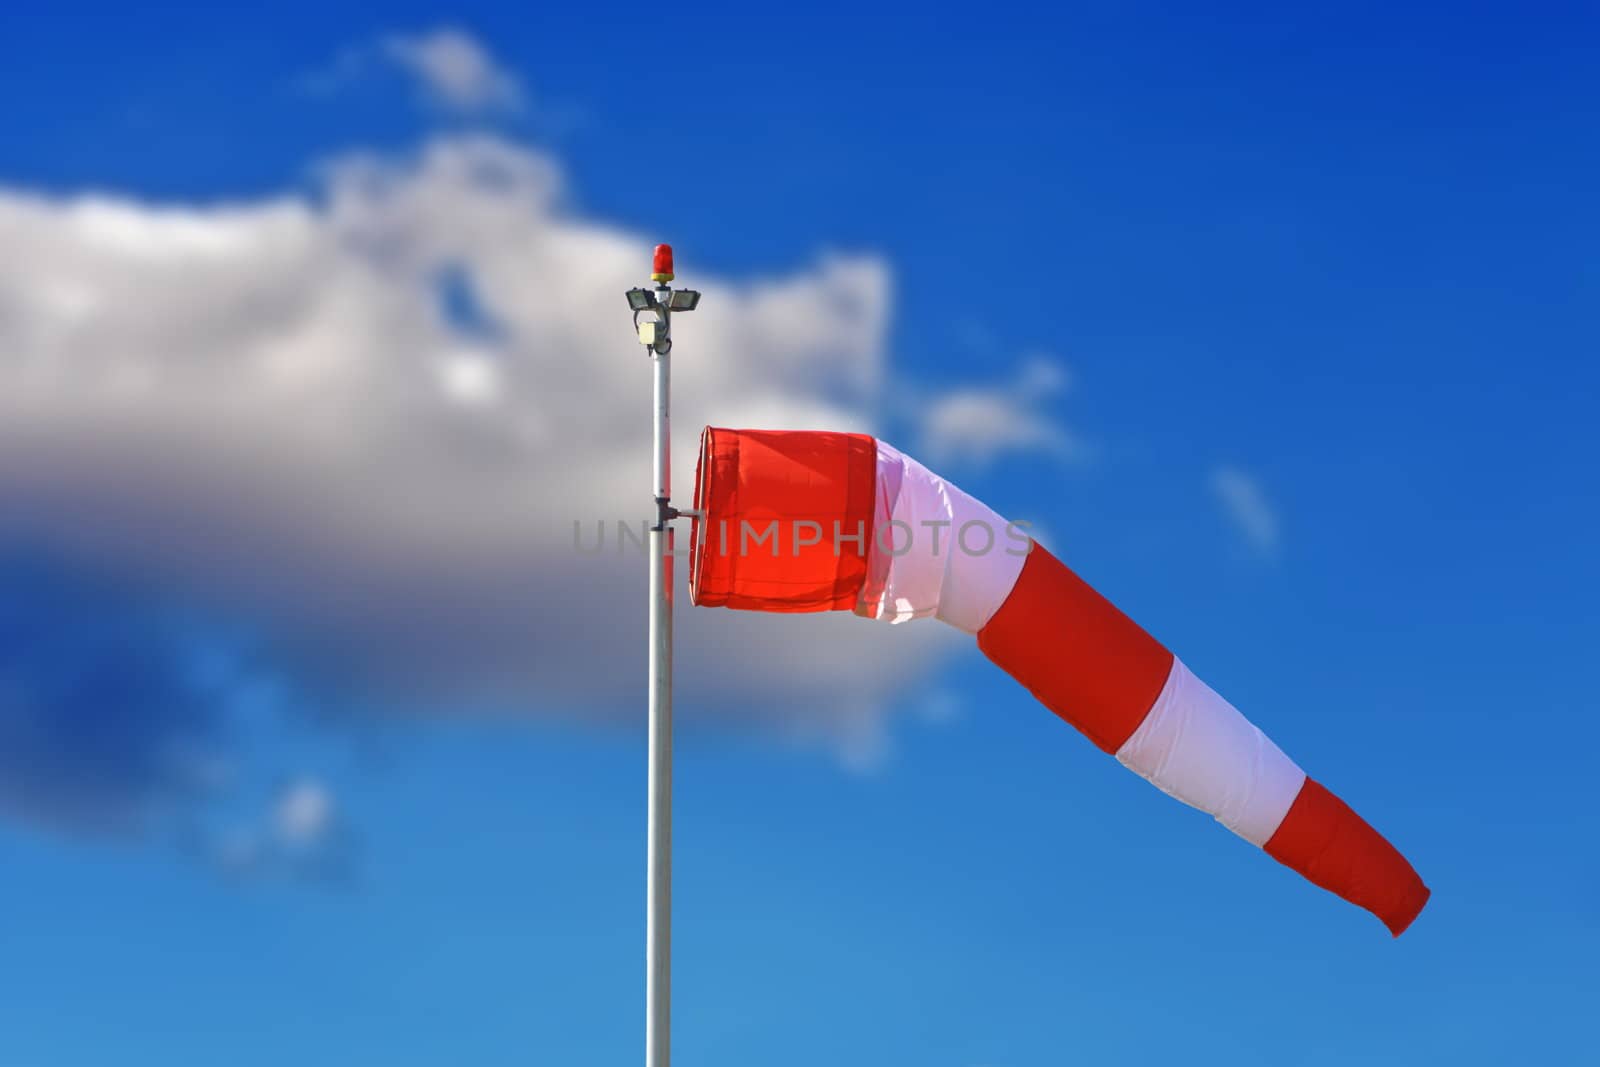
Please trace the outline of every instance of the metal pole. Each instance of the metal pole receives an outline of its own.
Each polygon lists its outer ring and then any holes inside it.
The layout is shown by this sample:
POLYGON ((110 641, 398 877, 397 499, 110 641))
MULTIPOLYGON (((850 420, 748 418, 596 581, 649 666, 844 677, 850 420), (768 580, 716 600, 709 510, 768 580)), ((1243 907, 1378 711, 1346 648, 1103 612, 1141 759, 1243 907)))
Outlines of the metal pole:
POLYGON ((662 243, 655 248, 651 278, 656 284, 654 290, 630 289, 626 294, 640 342, 648 349, 653 366, 653 497, 657 515, 649 536, 649 702, 646 999, 646 1067, 670 1067, 672 748, 672 698, 674 518, 697 513, 673 508, 670 499, 670 385, 671 319, 673 310, 693 311, 702 294, 690 289, 674 291, 668 283, 674 278, 671 246, 662 243))
MULTIPOLYGON (((652 350, 654 374, 653 434, 654 492, 658 519, 650 531, 649 724, 647 887, 647 1067, 670 1067, 672 751, 673 556, 674 544, 670 505, 670 343, 652 350)), ((662 311, 664 325, 670 318, 670 311, 662 311)))

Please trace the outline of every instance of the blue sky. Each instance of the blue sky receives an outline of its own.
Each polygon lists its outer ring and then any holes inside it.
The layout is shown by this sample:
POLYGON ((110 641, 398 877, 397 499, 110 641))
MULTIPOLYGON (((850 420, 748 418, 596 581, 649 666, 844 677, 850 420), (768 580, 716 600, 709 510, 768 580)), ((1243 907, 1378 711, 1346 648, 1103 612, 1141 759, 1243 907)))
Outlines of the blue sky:
MULTIPOLYGON (((678 422, 832 410, 912 449, 949 448, 946 473, 1002 512, 1036 520, 1049 544, 1399 845, 1434 890, 1431 904, 1401 940, 1116 766, 963 643, 897 636, 903 660, 852 659, 858 708, 802 668, 863 620, 771 619, 742 667, 685 648, 678 775, 676 1046, 683 1063, 1145 1064, 1568 1063, 1588 1055, 1600 933, 1600 819, 1579 757, 1594 748, 1597 323, 1600 160, 1592 12, 1364 7, 1319 14, 1241 8, 1186 15, 1144 7, 952 18, 694 10, 648 33, 638 12, 289 6, 262 13, 7 14, 0 38, 0 212, 15 273, 0 276, 0 326, 12 359, 64 352, 89 390, 123 349, 156 361, 155 412, 189 418, 188 391, 232 390, 206 441, 259 455, 320 433, 318 394, 259 433, 252 389, 207 376, 239 346, 292 353, 268 299, 197 288, 100 280, 130 245, 256 250, 212 270, 375 352, 462 323, 410 321, 325 232, 402 241, 442 204, 423 244, 469 272, 511 339, 444 365, 463 404, 537 348, 540 389, 601 421, 645 415, 648 386, 608 273, 611 242, 673 240, 684 282, 709 277, 707 305, 680 335, 678 422), (474 219, 494 202, 455 167, 509 171, 521 224, 555 250, 520 305, 494 286, 506 250, 474 219), (480 44, 507 92, 454 96, 406 64, 398 44, 448 24, 480 44), (590 266, 616 304, 615 373, 560 362, 612 357, 537 296, 590 266), (33 272, 92 294, 80 344, 37 329, 33 272), (962 396, 1007 414, 1004 425, 945 440, 925 413, 962 396), (326 172, 353 151, 389 160, 390 201, 326 172), (767 321, 858 299, 869 311, 833 311, 814 351, 767 321), (564 175, 554 207, 538 202, 546 164, 564 175)), ((0 1064, 615 1063, 639 1055, 643 1033, 643 561, 608 578, 614 599, 519 670, 520 601, 568 606, 586 595, 555 558, 502 551, 489 521, 430 574, 432 525, 377 536, 370 582, 338 585, 358 557, 295 558, 421 489, 447 512, 455 476, 428 482, 429 447, 371 482, 248 482, 289 517, 252 540, 239 503, 200 458, 115 467, 91 449, 103 409, 54 394, 0 468, 0 952, 0 1064), (440 642, 456 612, 474 628, 505 620, 508 645, 440 642)), ((507 474, 540 509, 612 471, 546 462, 507 474)), ((369 440, 465 448, 431 410, 406 438, 372 415, 369 440)), ((605 459, 637 457, 637 495, 591 499, 642 511, 648 454, 621 443, 605 459)))

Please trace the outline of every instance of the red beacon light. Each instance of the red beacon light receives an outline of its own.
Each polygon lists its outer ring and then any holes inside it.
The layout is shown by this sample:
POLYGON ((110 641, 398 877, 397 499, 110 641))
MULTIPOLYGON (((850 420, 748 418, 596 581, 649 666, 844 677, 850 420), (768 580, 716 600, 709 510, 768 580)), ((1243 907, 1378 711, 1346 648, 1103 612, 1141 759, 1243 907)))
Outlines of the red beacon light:
MULTIPOLYGON (((653 310, 664 313, 658 316, 658 322, 665 336, 667 318, 665 313, 691 311, 697 308, 702 293, 691 289, 673 289, 666 284, 674 278, 673 250, 669 244, 660 244, 655 247, 652 265, 652 280, 657 283, 657 289, 635 288, 627 290, 626 294, 630 308, 635 314, 635 325, 640 325, 638 319, 640 313, 653 310)), ((665 348, 656 349, 654 341, 641 342, 664 354, 665 348)))
POLYGON ((654 282, 663 283, 671 281, 674 277, 672 247, 668 244, 658 244, 654 251, 652 273, 651 277, 654 282))

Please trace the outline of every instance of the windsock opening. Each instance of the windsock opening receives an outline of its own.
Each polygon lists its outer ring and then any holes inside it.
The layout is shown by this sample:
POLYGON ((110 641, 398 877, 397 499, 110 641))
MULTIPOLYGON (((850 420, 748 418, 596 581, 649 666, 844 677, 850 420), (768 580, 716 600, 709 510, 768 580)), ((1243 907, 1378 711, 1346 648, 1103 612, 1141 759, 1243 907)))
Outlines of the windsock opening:
POLYGON ((855 608, 867 571, 869 548, 873 535, 873 497, 876 484, 876 442, 868 435, 840 433, 733 430, 708 427, 703 433, 695 491, 695 508, 702 514, 691 532, 690 591, 694 604, 776 612, 809 612, 855 608))

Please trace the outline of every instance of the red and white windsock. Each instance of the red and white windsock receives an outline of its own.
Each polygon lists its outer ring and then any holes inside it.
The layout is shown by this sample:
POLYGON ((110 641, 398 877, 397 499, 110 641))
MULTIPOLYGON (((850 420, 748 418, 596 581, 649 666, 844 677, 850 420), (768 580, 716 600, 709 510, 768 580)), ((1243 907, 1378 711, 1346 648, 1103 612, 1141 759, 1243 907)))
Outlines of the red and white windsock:
POLYGON ((692 600, 698 605, 778 612, 842 610, 893 622, 931 616, 976 636, 980 650, 1053 711, 1126 766, 1169 794, 1212 815, 1225 826, 1311 881, 1374 913, 1398 937, 1421 911, 1430 893, 1403 855, 1331 792, 1307 775, 1242 714, 1188 670, 1181 661, 1015 525, 886 443, 861 434, 705 429, 696 480, 690 578, 692 600))

